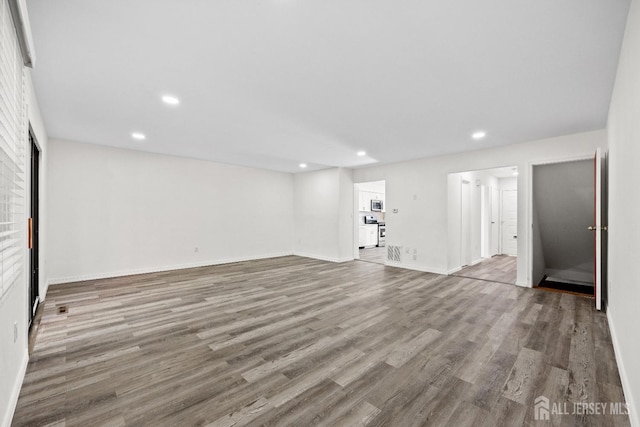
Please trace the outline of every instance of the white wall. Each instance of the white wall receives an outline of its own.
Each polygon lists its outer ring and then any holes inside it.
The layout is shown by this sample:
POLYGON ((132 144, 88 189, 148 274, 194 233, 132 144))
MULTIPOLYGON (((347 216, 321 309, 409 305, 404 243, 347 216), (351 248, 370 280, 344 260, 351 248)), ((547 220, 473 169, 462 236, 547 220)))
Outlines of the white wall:
POLYGON ((223 164, 57 140, 49 140, 48 223, 49 282, 55 283, 221 263, 291 254, 293 235, 293 175, 223 164))
POLYGON ((447 186, 448 174, 462 171, 486 169, 513 165, 518 167, 518 235, 526 237, 518 240, 518 285, 531 285, 529 246, 531 221, 529 192, 530 166, 533 163, 592 155, 597 147, 607 147, 606 131, 600 130, 530 142, 445 156, 415 160, 388 165, 370 167, 354 170, 354 182, 386 180, 387 196, 387 245, 396 245, 417 250, 417 258, 414 262, 412 257, 405 257, 400 265, 407 268, 446 274, 448 270, 448 257, 455 253, 448 248, 448 203, 447 186), (391 213, 394 208, 399 210, 397 214, 391 213))
POLYGON ((294 208, 295 224, 294 251, 295 255, 311 257, 336 262, 348 261, 353 259, 354 189, 351 171, 340 168, 333 168, 313 172, 301 173, 294 175, 294 196, 295 204, 294 208))
MULTIPOLYGON (((24 280, 18 280, 9 292, 0 299, 0 371, 1 375, 0 388, 0 426, 9 425, 11 420, 22 382, 28 359, 28 336, 29 262, 28 253, 25 253, 24 280), (13 341, 13 327, 15 321, 17 328, 17 341, 13 341)), ((41 149, 42 160, 46 160, 47 150, 47 136, 35 96, 29 72, 27 72, 25 85, 26 91, 27 115, 41 149)), ((46 232, 46 227, 40 227, 41 248, 40 255, 40 291, 41 299, 46 293, 46 272, 47 256, 44 248, 47 237, 46 232)), ((44 221, 46 213, 46 191, 41 191, 41 217, 44 221)), ((41 189, 46 181, 46 167, 41 166, 41 189)), ((27 168, 26 175, 29 180, 29 162, 27 159, 27 168)), ((26 190, 26 202, 29 203, 28 190, 26 190)), ((30 153, 30 145, 27 145, 27 153, 30 153)), ((30 212, 27 206, 26 215, 30 212)), ((30 182, 26 182, 29 189, 30 182)))
POLYGON ((339 171, 339 193, 340 195, 338 213, 339 217, 338 242, 338 259, 344 261, 353 259, 354 242, 353 238, 355 234, 355 213, 354 196, 353 171, 349 169, 340 168, 339 171))
POLYGON ((627 23, 608 120, 609 148, 609 240, 608 317, 627 401, 632 405, 630 417, 634 426, 640 426, 640 336, 636 328, 640 318, 640 270, 637 265, 640 254, 640 193, 638 189, 640 181, 640 169, 638 165, 640 155, 640 0, 633 0, 631 6, 627 23))
POLYGON ((383 181, 375 181, 373 182, 369 182, 360 184, 360 190, 363 191, 379 193, 384 195, 386 191, 385 188, 385 182, 383 181))
POLYGON ((534 202, 532 205, 532 233, 531 237, 532 255, 532 286, 536 286, 541 282, 545 275, 546 260, 545 259, 540 230, 540 222, 538 216, 537 206, 534 202))
POLYGON ((498 179, 498 185, 500 190, 517 190, 518 188, 518 181, 516 177, 510 177, 508 178, 502 178, 498 179))

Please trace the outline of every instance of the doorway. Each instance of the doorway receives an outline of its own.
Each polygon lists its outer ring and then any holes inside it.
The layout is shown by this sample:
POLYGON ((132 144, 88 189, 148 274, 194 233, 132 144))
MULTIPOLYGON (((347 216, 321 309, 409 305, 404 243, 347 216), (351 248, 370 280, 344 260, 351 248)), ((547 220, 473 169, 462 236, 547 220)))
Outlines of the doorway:
POLYGON ((450 249, 448 254, 449 274, 483 280, 515 284, 517 273, 517 193, 518 171, 516 166, 505 167, 448 174, 448 197, 449 245, 450 249))
POLYGON ((517 189, 506 189, 501 191, 502 192, 500 213, 501 219, 501 231, 502 241, 501 246, 503 255, 513 256, 517 256, 517 189))
POLYGON ((460 254, 462 266, 468 266, 472 264, 472 260, 471 239, 472 235, 471 230, 471 218, 472 214, 471 209, 471 198, 470 181, 462 178, 461 183, 461 197, 460 201, 461 211, 461 235, 460 254))
POLYGON ((533 210, 532 237, 532 274, 533 284, 545 288, 567 291, 588 295, 594 295, 594 279, 593 264, 595 249, 593 234, 590 230, 594 219, 594 168, 593 159, 578 160, 532 166, 532 206, 533 210))
POLYGON ((354 238, 354 259, 384 265, 386 261, 386 182, 382 180, 354 184, 354 203, 356 207, 354 217, 356 220, 354 238))
POLYGON ((32 132, 30 130, 29 137, 31 153, 30 158, 30 200, 29 233, 29 263, 30 267, 29 284, 29 327, 31 327, 39 302, 39 225, 40 221, 39 208, 39 182, 40 160, 40 152, 32 132))

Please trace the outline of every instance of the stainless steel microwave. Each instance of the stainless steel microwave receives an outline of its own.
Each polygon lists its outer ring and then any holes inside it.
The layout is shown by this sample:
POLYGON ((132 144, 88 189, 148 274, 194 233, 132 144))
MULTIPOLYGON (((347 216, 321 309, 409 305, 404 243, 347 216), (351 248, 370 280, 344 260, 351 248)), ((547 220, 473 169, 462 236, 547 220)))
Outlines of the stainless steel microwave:
POLYGON ((383 202, 380 200, 371 200, 371 211, 376 212, 381 212, 383 209, 383 202))

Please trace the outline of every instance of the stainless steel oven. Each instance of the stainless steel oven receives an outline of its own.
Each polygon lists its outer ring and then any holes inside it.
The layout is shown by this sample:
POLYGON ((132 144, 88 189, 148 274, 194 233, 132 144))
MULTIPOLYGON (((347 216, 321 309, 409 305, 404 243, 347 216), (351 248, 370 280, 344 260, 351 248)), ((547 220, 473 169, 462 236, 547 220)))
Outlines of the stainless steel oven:
POLYGON ((383 247, 385 246, 386 234, 386 226, 384 222, 378 222, 378 247, 383 247))

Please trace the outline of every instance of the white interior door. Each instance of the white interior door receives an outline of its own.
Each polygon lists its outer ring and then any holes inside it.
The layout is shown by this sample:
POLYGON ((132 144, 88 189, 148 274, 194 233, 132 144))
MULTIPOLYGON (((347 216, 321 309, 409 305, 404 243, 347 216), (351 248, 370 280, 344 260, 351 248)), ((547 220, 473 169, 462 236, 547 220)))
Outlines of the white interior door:
POLYGON ((517 190, 502 190, 502 207, 501 212, 502 222, 502 253, 506 255, 517 256, 517 190))
POLYGON ((470 189, 470 182, 462 179, 461 184, 461 264, 462 266, 471 264, 471 231, 470 198, 471 194, 470 189))
POLYGON ((491 215, 490 244, 490 256, 497 255, 499 252, 499 238, 500 234, 499 223, 499 192, 497 188, 491 187, 491 210, 490 217, 491 215))
POLYGON ((490 257, 490 242, 491 220, 490 188, 482 185, 480 186, 481 192, 481 257, 486 258, 490 257))
POLYGON ((594 231, 595 246, 594 261, 594 296, 596 309, 601 311, 602 293, 602 218, 602 210, 601 201, 602 187, 601 150, 598 148, 595 155, 594 162, 594 226, 590 227, 590 230, 594 231))

